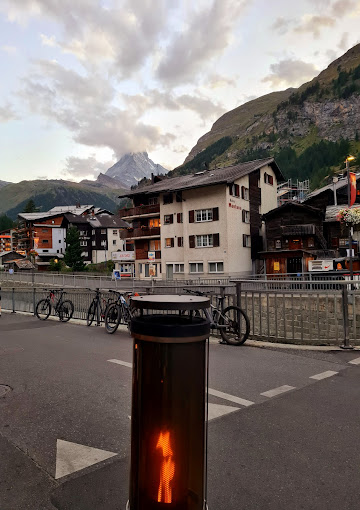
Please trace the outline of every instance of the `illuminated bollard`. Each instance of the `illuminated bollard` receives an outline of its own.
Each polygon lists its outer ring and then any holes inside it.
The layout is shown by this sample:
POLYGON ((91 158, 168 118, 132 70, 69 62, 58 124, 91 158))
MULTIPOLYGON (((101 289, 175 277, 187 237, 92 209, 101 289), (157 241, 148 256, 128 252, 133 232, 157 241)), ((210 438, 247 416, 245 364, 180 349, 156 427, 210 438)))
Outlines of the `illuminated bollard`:
POLYGON ((126 510, 206 510, 206 448, 207 432, 206 428, 207 406, 206 394, 208 367, 208 342, 210 325, 207 319, 194 314, 194 310, 209 308, 209 299, 196 296, 140 296, 132 299, 132 306, 141 310, 141 315, 131 321, 131 331, 134 339, 133 354, 131 440, 130 495, 126 510))

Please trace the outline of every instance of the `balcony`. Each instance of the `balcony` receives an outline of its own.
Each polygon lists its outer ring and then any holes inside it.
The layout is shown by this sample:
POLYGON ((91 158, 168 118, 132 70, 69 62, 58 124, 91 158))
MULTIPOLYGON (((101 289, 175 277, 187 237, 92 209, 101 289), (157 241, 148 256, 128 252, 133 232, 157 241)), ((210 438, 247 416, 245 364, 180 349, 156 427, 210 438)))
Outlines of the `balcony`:
POLYGON ((159 215, 160 211, 160 204, 155 204, 153 205, 146 205, 135 207, 128 209, 120 209, 119 214, 120 218, 124 218, 128 219, 136 217, 145 216, 154 216, 159 215))
POLYGON ((140 228, 124 230, 120 232, 120 235, 122 239, 140 239, 145 238, 160 237, 160 227, 142 227, 140 228))
MULTIPOLYGON (((140 249, 136 249, 136 260, 148 260, 148 250, 140 249)), ((155 260, 160 260, 161 258, 161 251, 159 250, 160 251, 155 251, 155 260)))

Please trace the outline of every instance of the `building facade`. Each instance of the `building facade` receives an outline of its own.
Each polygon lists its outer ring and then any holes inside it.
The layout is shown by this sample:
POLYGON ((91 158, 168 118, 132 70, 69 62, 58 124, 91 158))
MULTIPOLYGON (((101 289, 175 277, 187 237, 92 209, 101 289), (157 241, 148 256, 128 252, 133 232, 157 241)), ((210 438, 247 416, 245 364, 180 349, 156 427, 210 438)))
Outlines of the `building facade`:
POLYGON ((142 278, 190 278, 214 276, 218 275, 235 277, 251 273, 255 270, 259 251, 263 249, 263 228, 261 215, 277 206, 277 182, 283 178, 273 158, 269 158, 225 168, 200 172, 195 174, 172 178, 166 178, 157 183, 139 188, 127 194, 133 200, 134 208, 120 210, 120 216, 131 224, 131 228, 122 234, 126 244, 126 250, 132 245, 135 252, 135 276, 142 278))

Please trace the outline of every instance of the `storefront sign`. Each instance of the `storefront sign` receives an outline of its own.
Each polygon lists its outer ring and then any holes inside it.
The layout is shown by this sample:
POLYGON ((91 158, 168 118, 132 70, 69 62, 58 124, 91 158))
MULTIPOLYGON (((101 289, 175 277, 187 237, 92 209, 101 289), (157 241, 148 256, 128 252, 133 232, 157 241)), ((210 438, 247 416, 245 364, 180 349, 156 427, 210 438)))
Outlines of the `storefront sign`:
POLYGON ((116 252, 112 252, 112 260, 115 261, 134 261, 135 259, 135 251, 118 251, 116 252))

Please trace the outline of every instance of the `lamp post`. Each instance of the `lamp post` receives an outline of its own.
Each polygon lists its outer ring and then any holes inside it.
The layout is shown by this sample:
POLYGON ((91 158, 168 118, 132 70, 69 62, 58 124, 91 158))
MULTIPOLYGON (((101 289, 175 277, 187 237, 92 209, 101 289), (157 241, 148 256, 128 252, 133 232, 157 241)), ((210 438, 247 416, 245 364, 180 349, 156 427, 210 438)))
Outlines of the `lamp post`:
MULTIPOLYGON (((351 224, 349 227, 348 237, 349 251, 349 262, 350 276, 350 280, 353 280, 353 265, 352 248, 352 244, 353 228, 351 224)), ((350 178, 349 161, 351 161, 355 160, 355 156, 348 156, 346 159, 346 167, 348 183, 347 192, 348 190, 348 206, 350 209, 351 205, 351 187, 350 178)))

